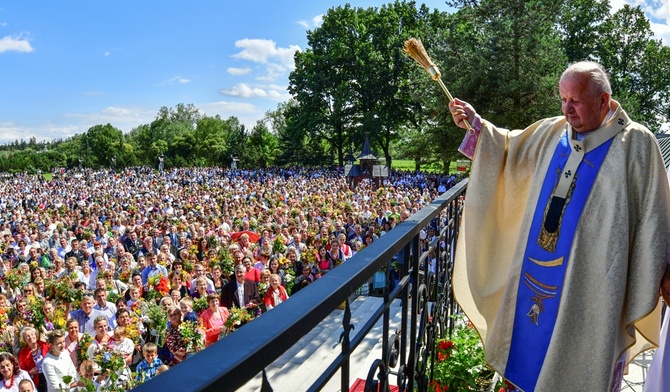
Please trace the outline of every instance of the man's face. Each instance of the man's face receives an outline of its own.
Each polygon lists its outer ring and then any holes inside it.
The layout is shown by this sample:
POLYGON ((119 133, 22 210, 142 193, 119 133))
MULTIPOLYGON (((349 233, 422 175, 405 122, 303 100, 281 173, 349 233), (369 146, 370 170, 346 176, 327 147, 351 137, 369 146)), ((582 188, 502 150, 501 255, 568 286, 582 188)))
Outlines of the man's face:
POLYGON ((94 305, 94 301, 92 297, 85 297, 83 298, 81 303, 81 307, 85 314, 90 314, 92 310, 94 305))
POLYGON ((244 268, 236 268, 235 273, 236 279, 238 283, 242 283, 244 282, 245 274, 246 273, 244 268))
POLYGON ((105 291, 101 291, 96 294, 95 295, 95 300, 100 307, 102 307, 106 306, 106 302, 107 294, 105 291))
POLYGON ((157 257, 155 255, 151 254, 152 255, 149 255, 147 259, 150 266, 152 266, 152 267, 157 265, 157 257))
POLYGON ((578 75, 569 76, 560 81, 559 86, 559 91, 562 102, 562 111, 565 117, 568 122, 576 132, 581 133, 589 132, 598 128, 602 122, 608 110, 609 96, 607 93, 595 94, 591 91, 589 80, 586 76, 578 75))

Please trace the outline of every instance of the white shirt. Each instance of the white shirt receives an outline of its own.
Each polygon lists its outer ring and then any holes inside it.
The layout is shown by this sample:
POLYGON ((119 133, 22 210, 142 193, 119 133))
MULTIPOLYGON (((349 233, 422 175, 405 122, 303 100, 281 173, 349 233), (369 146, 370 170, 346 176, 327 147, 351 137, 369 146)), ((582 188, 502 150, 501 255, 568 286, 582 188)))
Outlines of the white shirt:
POLYGON ((49 352, 42 363, 42 370, 47 382, 47 391, 52 392, 67 390, 69 386, 63 382, 63 377, 70 375, 73 382, 78 380, 78 374, 69 354, 66 350, 63 350, 58 357, 55 356, 49 352))

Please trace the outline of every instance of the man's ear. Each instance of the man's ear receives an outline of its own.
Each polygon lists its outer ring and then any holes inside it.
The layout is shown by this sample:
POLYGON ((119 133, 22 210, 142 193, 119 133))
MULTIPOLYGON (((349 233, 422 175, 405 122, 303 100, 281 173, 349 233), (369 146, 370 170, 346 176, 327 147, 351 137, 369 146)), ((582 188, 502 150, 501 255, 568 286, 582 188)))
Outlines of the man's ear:
POLYGON ((600 96, 600 103, 601 111, 605 111, 605 112, 609 111, 610 105, 609 107, 610 101, 610 94, 606 92, 602 92, 600 96))

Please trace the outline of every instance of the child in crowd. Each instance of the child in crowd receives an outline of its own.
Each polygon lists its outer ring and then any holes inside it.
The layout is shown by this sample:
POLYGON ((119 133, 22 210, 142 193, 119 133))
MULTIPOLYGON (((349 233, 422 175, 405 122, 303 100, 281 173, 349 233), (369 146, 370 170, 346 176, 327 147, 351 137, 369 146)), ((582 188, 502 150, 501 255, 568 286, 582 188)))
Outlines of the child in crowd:
POLYGON ((19 382, 18 387, 18 392, 35 392, 35 388, 33 382, 28 379, 24 379, 19 382))
POLYGON ((182 312, 183 316, 183 321, 197 321, 198 317, 197 313, 193 309, 193 300, 189 297, 184 297, 179 302, 179 306, 182 312))
POLYGON ((107 376, 101 373, 96 374, 96 370, 93 361, 89 360, 84 360, 81 364, 79 370, 80 376, 81 378, 79 382, 80 386, 86 388, 86 385, 90 382, 95 388, 95 390, 99 390, 102 385, 104 381, 108 380, 107 376))
POLYGON ((127 337, 126 332, 126 328, 121 326, 117 326, 113 332, 113 337, 110 341, 110 345, 116 350, 123 354, 127 366, 131 365, 134 349, 134 344, 132 340, 127 337))
POLYGON ((142 351, 144 359, 138 364, 136 370, 137 374, 136 376, 136 380, 141 381, 147 381, 155 377, 158 373, 158 368, 164 364, 158 357, 156 344, 149 342, 144 345, 142 351))
POLYGON ((132 305, 139 301, 140 297, 140 289, 139 287, 133 286, 130 290, 130 300, 127 301, 127 307, 132 309, 132 305))

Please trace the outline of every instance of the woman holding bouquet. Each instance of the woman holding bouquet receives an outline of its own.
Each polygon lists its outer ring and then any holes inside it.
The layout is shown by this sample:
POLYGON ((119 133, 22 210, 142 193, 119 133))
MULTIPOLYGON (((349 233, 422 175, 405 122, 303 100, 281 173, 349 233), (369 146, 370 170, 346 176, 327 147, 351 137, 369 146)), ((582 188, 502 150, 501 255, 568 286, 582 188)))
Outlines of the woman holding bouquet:
POLYGON ((179 327, 182 322, 182 313, 180 308, 176 306, 169 308, 168 314, 170 325, 167 327, 165 340, 168 348, 174 357, 168 365, 173 366, 181 362, 186 358, 187 352, 186 344, 179 330, 179 327))
POLYGON ((228 317, 229 313, 227 308, 219 306, 219 295, 215 293, 207 294, 207 301, 209 306, 200 316, 199 320, 205 328, 205 347, 209 346, 217 341, 224 325, 228 317))
POLYGON ((21 369, 17 360, 12 354, 4 352, 0 352, 0 373, 2 377, 3 384, 0 388, 0 392, 18 392, 18 385, 23 380, 28 380, 33 382, 27 371, 21 369))

